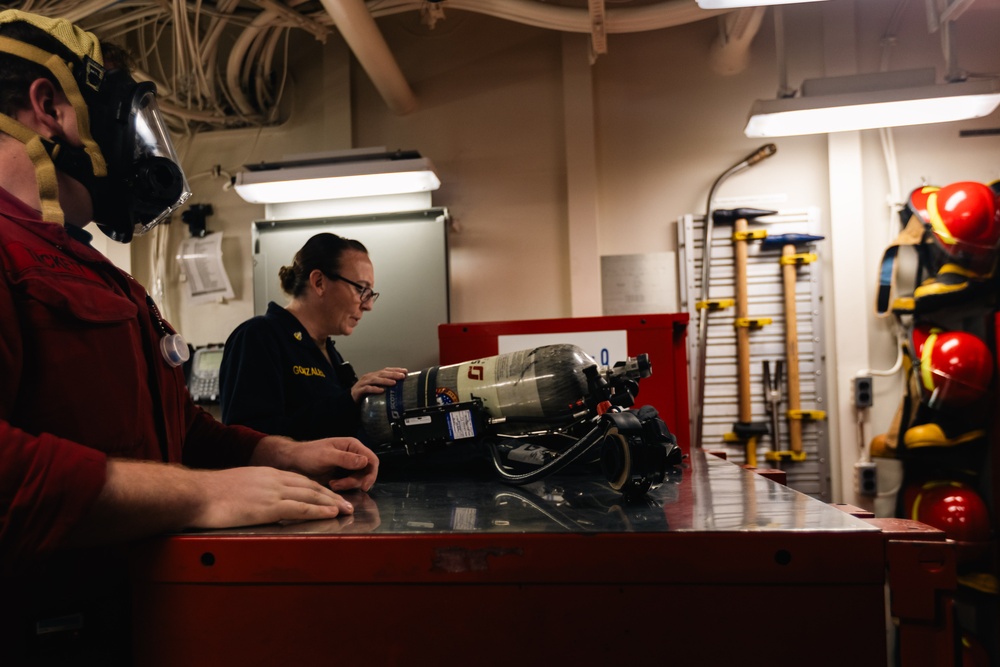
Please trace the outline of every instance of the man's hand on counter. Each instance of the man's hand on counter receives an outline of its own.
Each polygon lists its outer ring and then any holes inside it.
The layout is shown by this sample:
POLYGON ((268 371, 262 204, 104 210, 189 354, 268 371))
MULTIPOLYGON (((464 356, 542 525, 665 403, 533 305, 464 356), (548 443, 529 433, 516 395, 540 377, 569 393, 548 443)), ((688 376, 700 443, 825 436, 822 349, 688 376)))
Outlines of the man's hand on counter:
POLYGON ((375 482, 379 463, 376 455, 355 438, 333 438, 304 442, 276 436, 265 436, 258 444, 248 466, 221 470, 194 470, 181 465, 108 458, 105 484, 89 511, 62 539, 66 545, 84 546, 123 541, 189 528, 214 529, 266 524, 278 522, 329 519, 354 513, 354 506, 336 492, 353 490, 368 491, 375 482))
POLYGON ((267 436, 259 442, 251 459, 251 465, 262 465, 300 473, 325 485, 334 491, 344 491, 354 489, 369 490, 377 478, 379 462, 378 457, 357 439, 348 437, 329 438, 304 442, 298 442, 279 436, 267 436))
POLYGON ((217 471, 194 471, 203 476, 205 499, 201 510, 189 527, 202 528, 220 528, 273 523, 278 521, 327 519, 354 512, 354 506, 338 494, 319 483, 297 473, 261 466, 253 466, 217 471))

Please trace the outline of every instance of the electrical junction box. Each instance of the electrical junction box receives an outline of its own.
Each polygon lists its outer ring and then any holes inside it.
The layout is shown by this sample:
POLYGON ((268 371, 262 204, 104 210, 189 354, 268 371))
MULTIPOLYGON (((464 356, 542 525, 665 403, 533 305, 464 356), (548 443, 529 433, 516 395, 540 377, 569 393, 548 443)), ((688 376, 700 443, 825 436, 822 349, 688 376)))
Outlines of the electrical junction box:
POLYGON ((873 382, 871 376, 854 377, 854 403, 856 408, 860 409, 872 407, 873 403, 873 382))
POLYGON ((877 493, 877 468, 874 462, 858 461, 855 465, 855 490, 858 495, 865 496, 875 496, 877 493))

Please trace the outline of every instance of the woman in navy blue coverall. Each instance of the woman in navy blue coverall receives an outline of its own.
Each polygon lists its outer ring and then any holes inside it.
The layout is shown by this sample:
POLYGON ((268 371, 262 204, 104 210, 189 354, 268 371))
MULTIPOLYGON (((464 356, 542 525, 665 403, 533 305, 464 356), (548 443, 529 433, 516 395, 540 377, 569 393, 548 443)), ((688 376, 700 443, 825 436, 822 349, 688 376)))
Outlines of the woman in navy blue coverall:
POLYGON ((282 289, 292 298, 285 308, 271 301, 266 313, 242 323, 227 339, 220 374, 220 397, 223 422, 249 426, 263 432, 305 440, 321 437, 360 435, 359 403, 366 394, 379 393, 406 377, 406 368, 389 367, 356 377, 335 346, 331 336, 350 335, 366 311, 370 311, 379 294, 374 291, 374 269, 364 244, 326 232, 311 237, 296 255, 291 266, 282 266, 279 272, 282 289))

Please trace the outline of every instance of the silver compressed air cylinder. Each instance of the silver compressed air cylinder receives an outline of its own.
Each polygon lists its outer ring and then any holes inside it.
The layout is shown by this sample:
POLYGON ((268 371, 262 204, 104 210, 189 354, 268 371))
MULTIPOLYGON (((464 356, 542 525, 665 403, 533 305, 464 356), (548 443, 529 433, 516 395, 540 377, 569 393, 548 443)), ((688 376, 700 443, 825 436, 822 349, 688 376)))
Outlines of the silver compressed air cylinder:
POLYGON ((588 394, 588 383, 584 369, 598 364, 580 348, 569 344, 554 344, 478 359, 447 366, 437 366, 408 374, 406 378, 381 394, 368 395, 361 405, 361 421, 372 445, 389 444, 394 438, 393 423, 399 422, 405 411, 433 406, 468 402, 479 399, 491 420, 502 420, 494 430, 500 434, 516 434, 544 427, 547 419, 554 423, 581 409, 581 402, 588 394))

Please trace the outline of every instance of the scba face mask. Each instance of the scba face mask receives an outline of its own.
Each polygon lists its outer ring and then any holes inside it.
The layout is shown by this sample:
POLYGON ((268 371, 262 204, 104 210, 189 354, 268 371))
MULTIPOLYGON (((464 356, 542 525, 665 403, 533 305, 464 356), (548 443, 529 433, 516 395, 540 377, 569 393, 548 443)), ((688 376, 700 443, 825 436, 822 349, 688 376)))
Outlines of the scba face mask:
POLYGON ((97 38, 62 19, 51 19, 13 10, 0 12, 0 24, 22 21, 55 38, 77 57, 69 62, 64 57, 15 38, 0 36, 0 50, 40 65, 52 73, 76 112, 78 129, 82 146, 74 146, 59 138, 48 141, 14 119, 0 114, 0 129, 25 143, 35 168, 44 219, 63 223, 63 213, 59 205, 55 169, 60 170, 81 182, 90 193, 94 209, 93 220, 105 234, 117 241, 126 243, 160 223, 189 198, 191 194, 166 127, 155 101, 155 86, 149 82, 138 83, 124 70, 106 71, 97 38))
POLYGON ((124 70, 107 72, 95 103, 91 105, 93 134, 107 162, 107 177, 95 179, 90 190, 94 205, 94 221, 111 238, 124 243, 130 241, 133 235, 144 233, 165 219, 192 195, 189 188, 155 98, 155 85, 148 82, 136 83, 124 70))

